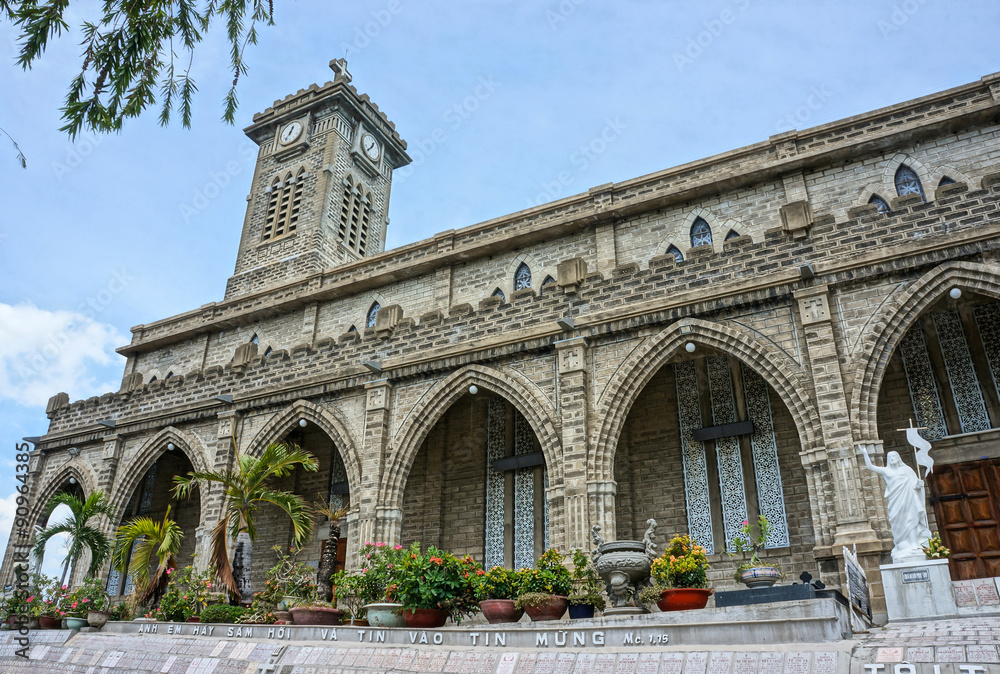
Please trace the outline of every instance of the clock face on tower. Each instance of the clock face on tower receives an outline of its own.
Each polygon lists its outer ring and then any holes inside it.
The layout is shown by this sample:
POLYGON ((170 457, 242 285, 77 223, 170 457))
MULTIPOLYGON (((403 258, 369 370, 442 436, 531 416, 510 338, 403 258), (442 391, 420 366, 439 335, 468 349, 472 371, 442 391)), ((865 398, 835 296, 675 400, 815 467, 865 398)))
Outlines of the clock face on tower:
POLYGON ((302 125, 299 121, 294 121, 283 128, 280 133, 279 138, 282 144, 286 145, 296 140, 302 134, 302 125))
POLYGON ((367 157, 373 161, 377 161, 380 155, 380 148, 376 139, 370 134, 366 133, 362 135, 361 142, 362 149, 367 157))

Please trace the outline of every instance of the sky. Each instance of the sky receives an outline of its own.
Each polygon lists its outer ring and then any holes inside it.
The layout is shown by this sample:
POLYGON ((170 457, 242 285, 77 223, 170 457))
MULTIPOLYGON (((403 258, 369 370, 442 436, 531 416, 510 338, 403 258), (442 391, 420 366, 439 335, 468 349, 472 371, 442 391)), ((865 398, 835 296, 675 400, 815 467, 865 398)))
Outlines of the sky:
MULTIPOLYGON (((262 28, 239 86, 237 125, 222 123, 222 100, 231 78, 225 41, 218 25, 195 53, 193 73, 198 88, 192 128, 158 126, 155 111, 128 123, 118 135, 83 134, 73 143, 60 131, 60 109, 68 83, 80 67, 78 30, 62 35, 28 73, 15 66, 16 29, 0 21, 0 127, 18 142, 29 164, 22 170, 6 137, 0 136, 0 444, 0 550, 4 549, 14 515, 14 444, 46 432, 45 402, 63 390, 74 400, 118 389, 125 361, 113 349, 130 341, 130 327, 164 318, 221 299, 236 256, 256 149, 240 130, 275 100, 333 77, 328 60, 346 56, 357 91, 369 94, 408 142, 413 164, 394 175, 387 249, 581 192, 604 183, 622 181, 710 155, 964 84, 1000 69, 1000 43, 996 39, 1000 3, 976 0, 953 4, 934 0, 773 2, 734 0, 691 2, 556 0, 535 2, 410 0, 275 2, 276 26, 262 28)), ((93 0, 77 0, 68 14, 72 27, 97 16, 93 0)), ((59 542, 50 547, 45 571, 56 574, 59 542)))

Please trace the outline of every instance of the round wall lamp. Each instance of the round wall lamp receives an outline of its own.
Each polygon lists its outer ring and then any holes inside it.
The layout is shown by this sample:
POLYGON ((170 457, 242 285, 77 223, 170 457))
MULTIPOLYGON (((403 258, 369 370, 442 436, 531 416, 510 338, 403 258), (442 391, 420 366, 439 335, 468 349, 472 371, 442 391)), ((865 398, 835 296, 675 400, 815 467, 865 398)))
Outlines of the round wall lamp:
POLYGON ((960 288, 954 287, 949 292, 949 297, 954 300, 958 299, 962 296, 962 292, 960 288))
POLYGON ((72 485, 74 485, 78 482, 77 481, 74 477, 70 477, 69 479, 69 483, 72 485))
POLYGON ((172 442, 170 443, 168 443, 166 447, 168 451, 174 451, 176 447, 175 446, 172 442))
POLYGON ((696 349, 696 345, 692 342, 688 342, 685 346, 685 350, 689 353, 693 353, 696 349))
POLYGON ((468 389, 470 394, 475 395, 478 393, 478 387, 474 385, 470 385, 469 389, 468 389))
POLYGON ((304 427, 303 428, 307 426, 307 421, 304 419, 300 419, 298 423, 300 427, 304 427))

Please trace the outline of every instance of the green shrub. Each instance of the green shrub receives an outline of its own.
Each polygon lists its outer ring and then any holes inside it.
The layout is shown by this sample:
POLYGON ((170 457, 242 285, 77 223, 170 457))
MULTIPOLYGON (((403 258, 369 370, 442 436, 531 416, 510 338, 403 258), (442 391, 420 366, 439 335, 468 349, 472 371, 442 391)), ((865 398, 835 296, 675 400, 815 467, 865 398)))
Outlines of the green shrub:
POLYGON ((219 604, 207 606, 202 612, 200 617, 201 623, 236 623, 238 619, 245 615, 250 610, 244 607, 219 604))

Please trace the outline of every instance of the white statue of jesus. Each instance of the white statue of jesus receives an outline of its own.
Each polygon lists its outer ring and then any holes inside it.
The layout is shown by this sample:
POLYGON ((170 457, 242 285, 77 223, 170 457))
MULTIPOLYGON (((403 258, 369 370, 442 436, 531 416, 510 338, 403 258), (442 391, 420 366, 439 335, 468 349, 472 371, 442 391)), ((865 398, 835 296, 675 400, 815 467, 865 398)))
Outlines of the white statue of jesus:
POLYGON ((887 501, 888 516, 894 544, 891 554, 894 563, 925 560, 926 556, 922 549, 931 535, 928 525, 926 512, 924 483, 911 468, 904 463, 897 452, 891 451, 886 456, 886 467, 873 465, 866 450, 862 445, 861 450, 863 454, 866 467, 882 476, 886 483, 885 497, 887 501))

